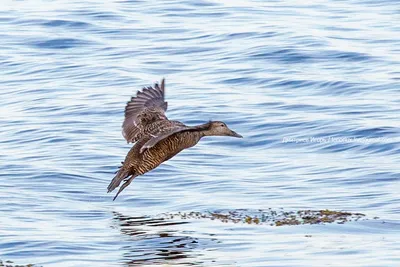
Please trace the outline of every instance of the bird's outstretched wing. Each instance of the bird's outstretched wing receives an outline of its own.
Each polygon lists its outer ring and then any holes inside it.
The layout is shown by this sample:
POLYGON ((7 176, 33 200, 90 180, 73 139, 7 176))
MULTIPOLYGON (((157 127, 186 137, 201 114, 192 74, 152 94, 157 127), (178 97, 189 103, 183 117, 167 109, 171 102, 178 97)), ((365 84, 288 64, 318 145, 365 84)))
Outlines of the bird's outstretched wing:
POLYGON ((147 142, 143 144, 140 150, 140 153, 143 153, 144 150, 152 147, 162 140, 176 133, 189 130, 193 128, 192 127, 184 125, 184 124, 177 121, 170 121, 163 123, 163 124, 157 131, 153 131, 153 133, 149 133, 150 137, 150 138, 147 142))
POLYGON ((147 149, 151 148, 161 141, 176 133, 181 132, 188 131, 205 130, 210 129, 211 121, 201 125, 193 126, 188 126, 178 121, 163 120, 165 121, 160 121, 148 126, 157 130, 149 130, 148 133, 149 138, 142 146, 141 144, 140 153, 143 153, 147 149))
POLYGON ((164 113, 167 109, 167 102, 164 101, 165 87, 165 80, 163 79, 160 87, 157 83, 152 87, 146 87, 137 92, 137 96, 132 98, 127 104, 125 110, 125 119, 122 126, 122 133, 127 142, 136 142, 143 136, 146 126, 160 120, 168 120, 164 113))

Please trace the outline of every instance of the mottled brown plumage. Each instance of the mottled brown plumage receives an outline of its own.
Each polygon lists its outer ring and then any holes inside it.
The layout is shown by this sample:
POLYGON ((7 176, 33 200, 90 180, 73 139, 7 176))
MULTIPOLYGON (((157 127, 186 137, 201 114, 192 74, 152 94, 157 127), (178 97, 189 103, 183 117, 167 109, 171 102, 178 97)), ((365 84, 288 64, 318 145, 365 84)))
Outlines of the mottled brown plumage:
POLYGON ((131 183, 134 178, 147 172, 155 168, 165 161, 170 159, 184 149, 189 148, 197 144, 200 139, 205 136, 222 136, 243 137, 227 127, 225 123, 218 121, 211 121, 207 123, 195 126, 187 126, 180 122, 168 120, 165 114, 167 107, 167 102, 164 101, 165 87, 165 80, 163 79, 160 86, 156 83, 154 87, 147 87, 137 93, 137 97, 132 97, 125 109, 125 119, 123 123, 122 130, 123 135, 127 142, 136 142, 129 152, 116 175, 108 186, 108 192, 112 191, 119 186, 122 181, 126 180, 120 188, 114 199, 131 183))

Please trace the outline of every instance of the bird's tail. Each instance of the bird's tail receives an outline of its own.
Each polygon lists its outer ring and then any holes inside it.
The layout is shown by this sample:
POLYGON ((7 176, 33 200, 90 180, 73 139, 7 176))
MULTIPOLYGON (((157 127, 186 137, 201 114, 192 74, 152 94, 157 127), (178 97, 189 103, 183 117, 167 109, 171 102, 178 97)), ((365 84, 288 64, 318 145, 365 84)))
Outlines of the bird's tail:
POLYGON ((112 180, 108 186, 108 193, 112 192, 115 188, 117 188, 124 179, 131 175, 130 171, 126 169, 122 166, 117 172, 115 176, 112 180))

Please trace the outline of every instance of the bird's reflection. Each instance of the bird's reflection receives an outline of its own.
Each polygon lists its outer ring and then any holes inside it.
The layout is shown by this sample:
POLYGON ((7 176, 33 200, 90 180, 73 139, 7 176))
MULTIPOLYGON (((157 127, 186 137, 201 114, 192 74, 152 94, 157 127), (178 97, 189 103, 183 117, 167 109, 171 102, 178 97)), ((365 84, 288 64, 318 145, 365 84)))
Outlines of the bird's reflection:
POLYGON ((162 264, 166 266, 195 266, 201 264, 198 258, 199 254, 199 239, 183 234, 179 230, 175 230, 173 226, 189 223, 187 222, 181 222, 169 221, 165 219, 161 219, 146 217, 135 217, 125 216, 120 213, 113 212, 115 222, 121 233, 130 237, 132 241, 128 242, 128 245, 122 246, 124 261, 127 266, 156 266, 162 264))

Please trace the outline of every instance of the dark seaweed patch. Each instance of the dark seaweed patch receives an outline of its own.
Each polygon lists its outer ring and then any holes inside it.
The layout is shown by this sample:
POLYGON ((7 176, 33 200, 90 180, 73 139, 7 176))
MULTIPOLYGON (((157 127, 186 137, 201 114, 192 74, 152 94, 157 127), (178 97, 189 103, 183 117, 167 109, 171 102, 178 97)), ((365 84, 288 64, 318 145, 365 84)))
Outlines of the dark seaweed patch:
POLYGON ((15 264, 11 261, 4 261, 4 262, 0 260, 0 267, 40 267, 38 266, 33 264, 21 265, 15 264))
POLYGON ((361 213, 354 213, 342 211, 334 211, 326 209, 324 210, 303 210, 286 212, 282 210, 277 211, 271 210, 259 210, 256 212, 248 212, 245 210, 225 211, 211 212, 166 213, 159 215, 163 218, 170 219, 180 219, 184 220, 193 219, 204 219, 217 220, 226 223, 264 224, 267 224, 273 226, 296 225, 315 224, 336 223, 341 224, 352 221, 356 221, 361 219, 365 219, 365 215, 361 213))

